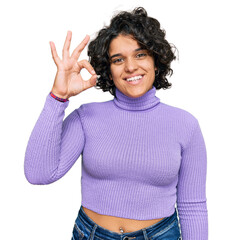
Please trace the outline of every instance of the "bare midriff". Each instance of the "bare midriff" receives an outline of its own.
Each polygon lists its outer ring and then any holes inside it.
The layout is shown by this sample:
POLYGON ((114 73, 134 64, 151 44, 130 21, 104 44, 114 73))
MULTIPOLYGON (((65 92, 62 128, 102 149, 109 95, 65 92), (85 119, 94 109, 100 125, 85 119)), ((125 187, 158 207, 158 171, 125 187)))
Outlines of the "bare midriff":
POLYGON ((123 233, 127 233, 143 229, 148 227, 162 220, 163 218, 148 220, 139 220, 124 218, 117 217, 106 215, 99 214, 93 211, 82 206, 84 211, 88 217, 92 220, 98 225, 108 230, 118 233, 122 233, 122 231, 120 231, 120 228, 123 229, 123 233))

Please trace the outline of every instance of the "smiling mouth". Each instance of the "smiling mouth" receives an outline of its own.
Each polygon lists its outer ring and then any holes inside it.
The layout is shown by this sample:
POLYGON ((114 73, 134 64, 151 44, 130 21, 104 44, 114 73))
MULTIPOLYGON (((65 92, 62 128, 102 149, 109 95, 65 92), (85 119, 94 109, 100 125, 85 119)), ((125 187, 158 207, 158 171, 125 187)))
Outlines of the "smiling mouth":
POLYGON ((142 79, 144 75, 139 75, 132 77, 128 78, 124 78, 125 81, 130 82, 142 79))
POLYGON ((132 85, 137 85, 138 84, 143 80, 144 76, 145 75, 139 75, 134 77, 128 78, 123 79, 129 84, 132 85))

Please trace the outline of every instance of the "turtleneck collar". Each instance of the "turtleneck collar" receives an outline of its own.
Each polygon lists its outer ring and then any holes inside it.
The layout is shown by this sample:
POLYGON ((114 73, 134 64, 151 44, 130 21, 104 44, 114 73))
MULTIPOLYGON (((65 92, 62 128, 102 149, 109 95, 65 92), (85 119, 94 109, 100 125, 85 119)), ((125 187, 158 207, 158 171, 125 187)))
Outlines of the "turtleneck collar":
POLYGON ((159 104, 160 100, 159 98, 155 96, 156 92, 156 89, 153 85, 152 89, 148 90, 145 94, 139 97, 135 98, 130 97, 124 94, 117 88, 116 89, 115 94, 116 92, 116 96, 113 100, 116 105, 121 108, 126 110, 137 111, 142 110, 146 110, 152 108, 158 104, 159 104))

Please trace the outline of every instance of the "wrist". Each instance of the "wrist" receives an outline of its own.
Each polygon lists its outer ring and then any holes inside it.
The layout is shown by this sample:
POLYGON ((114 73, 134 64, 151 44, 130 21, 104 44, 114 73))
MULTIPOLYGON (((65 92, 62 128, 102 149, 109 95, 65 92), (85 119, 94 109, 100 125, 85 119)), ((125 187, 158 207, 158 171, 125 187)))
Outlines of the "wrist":
POLYGON ((57 94, 54 94, 51 90, 50 94, 53 98, 61 102, 65 102, 70 100, 69 99, 65 97, 61 96, 57 94))

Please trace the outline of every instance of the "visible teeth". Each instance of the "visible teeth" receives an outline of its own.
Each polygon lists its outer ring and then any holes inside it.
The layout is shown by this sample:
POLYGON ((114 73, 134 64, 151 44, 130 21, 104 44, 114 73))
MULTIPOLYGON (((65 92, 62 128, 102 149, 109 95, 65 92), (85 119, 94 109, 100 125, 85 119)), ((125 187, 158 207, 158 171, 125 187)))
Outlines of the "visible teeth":
POLYGON ((137 76, 130 78, 126 79, 126 81, 134 81, 138 80, 142 78, 142 76, 137 76))

